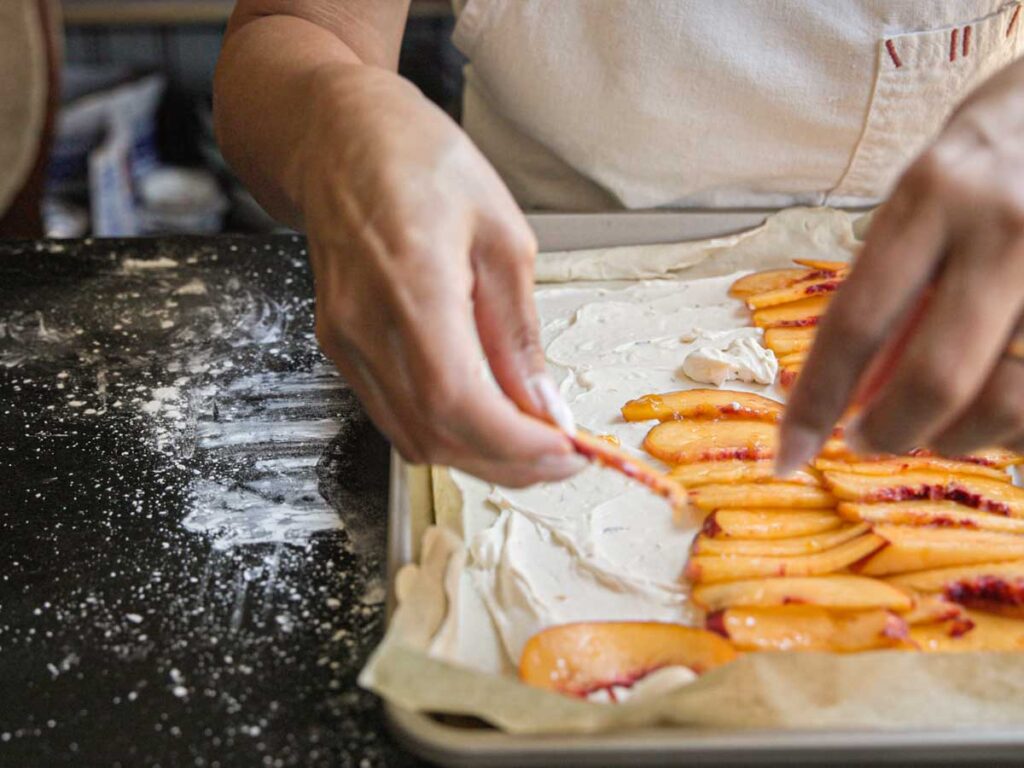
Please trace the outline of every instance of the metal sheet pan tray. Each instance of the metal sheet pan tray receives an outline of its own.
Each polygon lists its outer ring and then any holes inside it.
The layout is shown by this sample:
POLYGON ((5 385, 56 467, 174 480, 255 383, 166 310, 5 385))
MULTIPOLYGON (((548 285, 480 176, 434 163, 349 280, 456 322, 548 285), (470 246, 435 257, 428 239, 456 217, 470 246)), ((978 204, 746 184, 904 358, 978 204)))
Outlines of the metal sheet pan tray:
MULTIPOLYGON (((1024 729, 798 730, 740 730, 675 727, 635 729, 599 734, 556 736, 521 736, 505 733, 471 718, 435 717, 386 704, 386 714, 396 736, 411 750, 429 761, 448 766, 559 766, 728 765, 827 764, 831 765, 896 764, 1024 764, 1024 729)), ((718 237, 762 223, 767 212, 716 211, 687 213, 551 214, 530 217, 543 250, 564 250, 718 237)), ((434 521, 429 470, 408 465, 396 454, 392 454, 390 482, 388 552, 389 587, 401 565, 414 561, 423 530, 434 521)), ((389 614, 394 594, 389 588, 389 614)))

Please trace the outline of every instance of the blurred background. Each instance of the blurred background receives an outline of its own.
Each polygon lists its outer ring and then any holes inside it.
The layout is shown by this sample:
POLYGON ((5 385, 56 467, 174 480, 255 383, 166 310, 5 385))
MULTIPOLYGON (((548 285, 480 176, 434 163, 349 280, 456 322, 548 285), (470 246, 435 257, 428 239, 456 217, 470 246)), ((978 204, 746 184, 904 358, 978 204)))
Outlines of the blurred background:
MULTIPOLYGON (((225 25, 233 5, 232 0, 30 0, 39 5, 40 23, 49 44, 50 96, 39 135, 37 166, 6 212, 0 208, 0 235, 65 237, 274 231, 277 227, 233 177, 219 153, 211 128, 211 83, 225 25)), ((460 102, 462 59, 450 42, 452 21, 450 0, 413 0, 400 63, 401 72, 456 118, 460 102)))

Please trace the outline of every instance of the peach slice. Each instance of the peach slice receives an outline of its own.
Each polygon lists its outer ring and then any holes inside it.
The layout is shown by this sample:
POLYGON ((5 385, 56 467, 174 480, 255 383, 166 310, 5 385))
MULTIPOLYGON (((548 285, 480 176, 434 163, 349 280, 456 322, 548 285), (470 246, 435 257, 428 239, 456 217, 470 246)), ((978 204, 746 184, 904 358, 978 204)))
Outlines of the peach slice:
POLYGON ((802 366, 805 362, 807 358, 807 351, 801 351, 784 355, 778 358, 779 365, 784 368, 789 368, 797 366, 802 366))
POLYGON ((716 537, 772 539, 797 537, 816 534, 836 529, 842 525, 842 519, 829 510, 794 511, 789 509, 757 509, 753 510, 741 509, 724 509, 714 512, 705 519, 702 530, 705 535, 716 537))
POLYGON ((754 311, 752 317, 754 326, 768 329, 777 328, 812 328, 817 325, 819 319, 824 313, 829 302, 829 296, 825 295, 803 299, 754 311))
POLYGON ((908 633, 907 625, 899 616, 886 610, 848 611, 833 612, 819 606, 805 605, 792 605, 764 608, 732 608, 708 616, 706 626, 728 638, 737 649, 752 651, 827 651, 843 653, 904 646, 908 633))
POLYGON ((918 500, 950 500, 975 509, 1016 517, 1024 517, 1024 490, 1008 483, 976 476, 936 471, 917 470, 900 473, 894 476, 868 475, 845 472, 824 472, 825 483, 840 500, 867 502, 918 500))
POLYGON ((962 619, 942 624, 929 624, 911 627, 910 638, 923 652, 1019 651, 1024 650, 1024 621, 972 611, 966 611, 962 619))
POLYGON ((625 421, 696 419, 714 420, 721 419, 735 419, 761 421, 776 423, 781 420, 784 406, 778 402, 757 394, 736 391, 713 389, 693 389, 662 394, 649 394, 627 402, 621 409, 625 421))
POLYGON ((731 508, 766 508, 819 509, 831 507, 835 504, 835 497, 825 489, 795 482, 773 482, 769 483, 751 483, 709 484, 690 490, 690 501, 699 509, 706 511, 731 508))
POLYGON ((767 329, 764 333, 764 345, 778 355, 784 355, 808 351, 812 346, 816 330, 812 327, 780 327, 767 329))
MULTIPOLYGON (((669 472, 669 476, 688 488, 709 484, 726 483, 775 482, 773 462, 768 460, 754 461, 728 460, 720 461, 699 462, 678 465, 669 472)), ((809 485, 820 485, 820 479, 812 470, 798 470, 786 481, 809 485)))
POLYGON ((723 556, 703 555, 691 556, 684 573, 692 582, 700 584, 760 577, 783 576, 816 576, 837 572, 863 559, 884 545, 885 539, 872 533, 868 533, 826 551, 812 554, 786 557, 750 556, 723 556))
POLYGON ((849 271, 852 265, 848 262, 829 260, 807 259, 793 259, 794 263, 813 270, 824 272, 830 272, 849 271))
POLYGON ((741 556, 751 555, 777 557, 795 556, 820 552, 836 547, 869 531, 871 526, 863 523, 844 526, 827 532, 798 537, 775 539, 730 539, 700 534, 693 542, 691 552, 695 555, 741 556))
POLYGON ((703 610, 711 612, 733 607, 764 607, 795 604, 808 604, 832 609, 853 610, 880 608, 902 612, 911 610, 915 603, 908 594, 880 580, 855 575, 838 574, 816 577, 787 577, 737 581, 700 585, 693 589, 691 597, 694 603, 703 610))
POLYGON ((845 519, 856 522, 881 523, 897 525, 964 528, 1018 534, 1024 534, 1024 520, 990 513, 973 511, 954 502, 907 501, 903 502, 866 504, 843 502, 837 506, 837 513, 845 519))
POLYGON ((740 278, 733 283, 729 290, 729 294, 733 297, 743 299, 749 296, 780 288, 805 279, 813 273, 813 269, 793 268, 783 268, 752 273, 740 278))
POLYGON ((685 509, 688 505, 685 488, 666 474, 627 453, 604 439, 578 430, 571 439, 577 452, 588 459, 615 470, 640 483, 667 500, 675 511, 685 509))
POLYGON ((972 608, 1019 618, 1024 617, 1024 562, 1015 561, 1002 563, 988 563, 963 567, 945 568, 889 578, 890 583, 902 588, 931 594, 940 593, 945 600, 972 608))
POLYGON ((852 569, 864 575, 879 576, 978 563, 1024 559, 1024 537, 988 531, 884 525, 876 525, 873 532, 887 545, 852 569))
POLYGON ((830 458, 818 458, 813 463, 816 468, 823 471, 835 471, 859 474, 892 476, 903 472, 917 470, 931 470, 959 474, 976 475, 1003 482, 1009 482, 1013 480, 1007 472, 990 466, 964 461, 928 456, 902 456, 871 461, 843 461, 830 458))
POLYGON ((808 298, 822 296, 836 291, 843 281, 842 277, 836 276, 823 276, 817 274, 791 284, 750 296, 746 298, 747 307, 754 310, 796 302, 808 298))
POLYGON ((892 576, 887 579, 889 583, 899 588, 924 593, 942 593, 961 584, 970 583, 985 579, 998 579, 1008 583, 1024 585, 1024 560, 1010 562, 989 562, 956 567, 942 568, 892 576))
POLYGON ((783 366, 780 370, 779 375, 779 383, 783 390, 787 392, 794 387, 803 367, 801 364, 783 366))
POLYGON ((673 624, 653 622, 594 622, 566 624, 552 627, 535 634, 525 645, 519 665, 519 677, 526 684, 582 698, 595 690, 621 685, 630 685, 655 670, 669 666, 684 666, 700 674, 732 661, 737 654, 730 644, 718 635, 704 630, 673 624))
POLYGON ((774 458, 779 434, 776 425, 764 422, 731 420, 723 421, 683 420, 662 422, 651 429, 644 440, 644 449, 653 456, 666 463, 671 464, 724 460, 757 460, 774 458))
POLYGON ((917 625, 951 621, 962 617, 964 613, 963 607, 948 601, 943 597, 938 595, 914 595, 914 607, 902 615, 908 625, 917 625))

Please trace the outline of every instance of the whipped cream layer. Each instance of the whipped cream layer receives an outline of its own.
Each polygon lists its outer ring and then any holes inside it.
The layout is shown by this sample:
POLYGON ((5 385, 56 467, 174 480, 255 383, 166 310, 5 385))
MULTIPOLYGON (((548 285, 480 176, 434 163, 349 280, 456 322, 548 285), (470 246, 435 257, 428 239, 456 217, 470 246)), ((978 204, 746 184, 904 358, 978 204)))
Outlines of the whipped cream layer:
MULTIPOLYGON (((494 672, 514 670, 528 637, 547 627, 568 622, 604 620, 647 620, 692 623, 698 618, 688 604, 688 584, 681 578, 691 541, 700 527, 697 519, 676 521, 667 503, 615 471, 593 465, 571 479, 524 489, 499 488, 457 471, 449 471, 462 502, 462 533, 469 550, 458 586, 449 590, 449 615, 435 654, 494 672), (477 615, 482 603, 489 622, 477 615)), ((684 363, 692 353, 727 357, 737 351, 744 358, 727 364, 763 373, 775 360, 760 344, 760 330, 749 328, 749 316, 742 303, 727 294, 730 286, 744 271, 728 275, 688 281, 648 281, 625 284, 572 284, 538 288, 536 293, 542 341, 550 368, 580 427, 597 434, 614 435, 625 449, 654 463, 642 450, 642 443, 653 422, 626 423, 619 412, 624 402, 642 395, 705 386, 684 373, 684 363)), ((728 381, 728 389, 757 392, 781 400, 779 389, 752 381, 728 381)), ((678 674, 665 679, 685 682, 690 677, 678 674)))

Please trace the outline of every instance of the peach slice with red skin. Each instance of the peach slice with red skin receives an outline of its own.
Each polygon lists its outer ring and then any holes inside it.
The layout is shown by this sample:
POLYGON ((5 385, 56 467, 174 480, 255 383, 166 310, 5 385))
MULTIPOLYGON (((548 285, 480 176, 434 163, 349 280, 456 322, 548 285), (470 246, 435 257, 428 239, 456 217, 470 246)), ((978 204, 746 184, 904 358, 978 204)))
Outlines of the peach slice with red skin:
POLYGON ((963 528, 1017 534, 1024 534, 1024 520, 986 512, 977 512, 953 502, 907 501, 888 503, 860 503, 842 502, 837 507, 838 514, 848 521, 896 525, 963 528))
POLYGON ((776 425, 765 422, 730 420, 722 421, 685 420, 662 422, 651 429, 644 440, 644 449, 654 457, 668 464, 677 464, 723 460, 757 460, 774 458, 778 441, 778 431, 776 425))
POLYGON ((977 463, 930 456, 900 456, 870 461, 846 461, 821 457, 813 462, 814 467, 822 471, 834 471, 858 474, 893 476, 907 471, 926 470, 946 472, 956 474, 976 475, 1001 482, 1009 482, 1013 479, 1008 473, 997 468, 977 463))
POLYGON ((808 259, 801 258, 799 259, 793 259, 794 263, 813 270, 822 272, 831 273, 842 271, 847 271, 851 268, 852 264, 848 262, 832 260, 808 259))
POLYGON ((670 666, 684 666, 700 674, 728 663, 738 656, 732 646, 718 635, 704 630, 675 624, 652 622, 592 622, 560 625, 536 633, 525 645, 519 665, 519 677, 525 684, 581 698, 595 691, 621 685, 629 686, 653 671, 670 666))
POLYGON ((795 385, 803 367, 801 364, 783 366, 780 370, 779 375, 779 384, 784 391, 789 392, 795 385))
POLYGON ((754 311, 752 317, 755 326, 767 329, 780 328, 812 328, 817 325, 820 317, 825 313, 830 299, 829 295, 823 295, 803 299, 785 304, 768 307, 754 311))
POLYGON ((640 483, 668 501, 674 510, 678 511, 686 508, 688 504, 685 488, 666 474, 627 453, 623 450, 604 439, 578 430, 571 440, 576 451, 588 459, 615 470, 640 483))
POLYGON ((979 565, 938 569, 892 577, 888 581, 897 587, 929 594, 941 594, 944 600, 970 608, 1020 618, 1024 617, 1024 560, 1001 563, 986 563, 979 565))
POLYGON ((1024 537, 996 532, 948 528, 934 528, 888 525, 876 525, 872 531, 886 545, 851 569, 863 575, 880 576, 979 563, 1024 559, 1024 537))
POLYGON ((631 422, 657 419, 661 421, 685 419, 707 420, 730 419, 762 421, 776 423, 781 420, 784 406, 778 402, 757 394, 726 390, 700 388, 660 394, 649 394, 627 402, 621 409, 624 419, 631 422))
POLYGON ((754 555, 737 555, 731 556, 701 555, 691 556, 685 570, 686 575, 693 583, 708 583, 761 577, 784 576, 817 576, 837 572, 863 559, 884 545, 886 540, 869 532, 826 551, 805 555, 778 557, 754 555))
POLYGON ((847 472, 824 472, 824 482, 838 498, 845 501, 870 502, 889 502, 913 500, 948 500, 979 510, 1017 517, 1024 517, 1024 490, 1005 482, 972 475, 962 475, 939 471, 915 470, 900 473, 894 476, 856 474, 847 472))
POLYGON ((830 611, 821 607, 809 605, 789 605, 763 608, 732 608, 707 616, 706 627, 727 637, 736 648, 746 651, 816 651, 844 653, 907 646, 908 626, 897 614, 881 609, 861 611, 830 611))
POLYGON ((870 525, 864 523, 843 526, 827 532, 798 537, 771 539, 730 539, 699 534, 692 543, 691 550, 692 555, 733 556, 758 556, 781 557, 804 555, 831 549, 870 531, 870 525))
POLYGON ((948 601, 940 595, 927 595, 915 594, 913 597, 914 605, 912 609, 902 615, 909 626, 951 621, 962 617, 964 613, 963 607, 948 601))
POLYGON ((807 351, 802 351, 800 352, 792 353, 778 357, 778 363, 783 369, 801 366, 806 362, 807 356, 807 351))
POLYGON ((705 519, 702 529, 703 534, 712 537, 764 539, 789 538, 818 534, 841 527, 843 521, 830 510, 818 510, 796 511, 789 509, 721 509, 712 513, 705 519))
POLYGON ((816 270, 803 268, 783 268, 756 272, 744 276, 736 280, 729 289, 729 294, 736 298, 744 299, 751 296, 784 287, 810 277, 816 270))
POLYGON ((734 607, 765 607, 796 604, 804 604, 839 610, 862 610, 878 608, 902 612, 911 610, 915 603, 909 594, 880 580, 848 574, 835 574, 815 577, 785 577, 735 581, 694 586, 691 597, 695 605, 708 612, 712 612, 734 607))
POLYGON ((764 344, 778 356, 784 356, 790 354, 809 351, 812 346, 816 331, 814 327, 779 327, 767 329, 764 333, 764 344))
MULTIPOLYGON (((688 488, 711 484, 728 483, 775 482, 774 465, 770 460, 753 461, 727 460, 689 463, 677 465, 669 472, 669 476, 688 488)), ((795 471, 786 481, 808 485, 820 485, 820 477, 809 469, 795 471)))
POLYGON ((746 305, 752 310, 759 310, 764 308, 796 302, 805 299, 829 294, 835 292, 843 282, 843 277, 839 275, 825 276, 818 274, 813 275, 788 285, 746 297, 746 305))
POLYGON ((975 611, 965 611, 962 619, 942 624, 926 624, 910 627, 910 638, 923 652, 964 652, 987 651, 1003 652, 1024 650, 1024 621, 975 611))
POLYGON ((708 511, 731 508, 767 508, 820 509, 834 506, 835 498, 830 492, 822 488, 794 482, 767 482, 763 483, 748 483, 710 484, 691 489, 689 493, 691 502, 700 510, 708 511))

